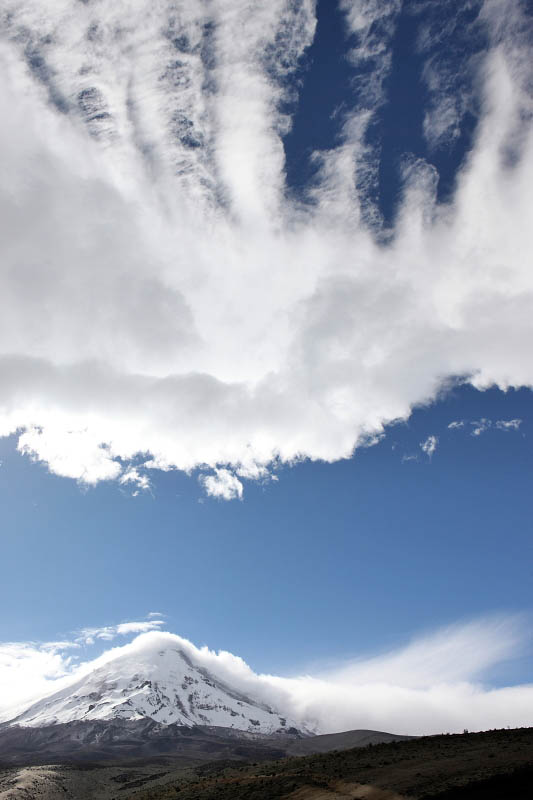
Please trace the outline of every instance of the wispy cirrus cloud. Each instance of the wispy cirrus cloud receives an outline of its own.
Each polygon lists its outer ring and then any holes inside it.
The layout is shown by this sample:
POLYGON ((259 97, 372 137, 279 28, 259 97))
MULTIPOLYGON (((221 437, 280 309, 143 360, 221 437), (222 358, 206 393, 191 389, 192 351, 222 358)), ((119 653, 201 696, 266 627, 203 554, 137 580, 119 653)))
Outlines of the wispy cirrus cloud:
POLYGON ((508 432, 511 431, 518 431, 522 422, 520 419, 502 420, 498 420, 494 421, 487 418, 480 418, 482 419, 469 423, 474 427, 470 434, 473 436, 479 436, 483 433, 492 428, 502 431, 508 432))
POLYGON ((495 422, 495 426, 498 430, 509 431, 518 431, 522 423, 522 420, 516 418, 509 420, 498 420, 495 422))
POLYGON ((151 614, 148 620, 128 622, 120 623, 116 625, 82 629, 76 637, 75 643, 82 643, 88 645, 94 644, 96 640, 112 641, 119 636, 127 636, 133 634, 137 634, 159 629, 165 624, 164 620, 155 618, 153 616, 160 616, 151 614))
POLYGON ((464 420, 458 420, 450 422, 446 427, 450 430, 464 430, 468 424, 472 427, 471 436, 479 436, 483 433, 492 428, 498 430, 507 432, 519 430, 522 423, 521 419, 516 418, 508 420, 494 420, 487 418, 480 418, 482 419, 472 421, 464 420))
POLYGON ((479 436, 490 428, 492 427, 492 420, 485 418, 480 418, 482 419, 472 422, 471 424, 473 427, 471 434, 473 436, 479 436))
MULTIPOLYGON (((316 177, 298 201, 290 199, 285 180, 283 137, 291 125, 287 100, 294 100, 294 73, 316 30, 314 2, 277 0, 254 6, 244 2, 126 3, 127 9, 101 2, 7 0, 1 17, 0 146, 5 166, 0 196, 0 381, 0 435, 18 433, 19 449, 57 474, 92 485, 102 480, 118 480, 138 491, 148 487, 148 469, 202 469, 205 489, 217 498, 240 498, 244 480, 266 475, 271 464, 307 458, 335 461, 380 434, 390 421, 407 418, 413 406, 434 399, 447 376, 464 375, 477 387, 533 385, 528 345, 532 335, 529 209, 533 206, 533 135, 528 121, 532 108, 526 10, 520 0, 510 0, 503 19, 500 4, 487 0, 478 10, 487 45, 474 63, 479 119, 472 149, 457 177, 455 192, 444 207, 436 202, 437 173, 431 164, 410 159, 404 169, 404 192, 393 230, 385 230, 371 207, 377 151, 370 148, 365 133, 383 99, 398 2, 343 4, 355 81, 358 65, 371 63, 375 83, 356 90, 337 144, 315 155, 316 177)), ((423 46, 431 48, 431 28, 423 46)))
POLYGON ((458 430, 463 429, 465 425, 465 421, 463 420, 458 420, 450 422, 446 427, 450 430, 458 430))
POLYGON ((436 451, 438 443, 438 437, 434 435, 429 435, 424 441, 420 443, 420 447, 423 452, 431 459, 433 455, 436 451))

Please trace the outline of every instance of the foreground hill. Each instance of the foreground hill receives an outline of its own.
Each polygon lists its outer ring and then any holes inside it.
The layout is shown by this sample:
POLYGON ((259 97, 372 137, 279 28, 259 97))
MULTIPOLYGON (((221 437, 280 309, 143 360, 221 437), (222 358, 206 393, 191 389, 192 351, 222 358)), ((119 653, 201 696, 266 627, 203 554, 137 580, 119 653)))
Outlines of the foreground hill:
MULTIPOLYGON (((530 800, 533 796, 533 728, 460 735, 423 737, 300 757, 285 757, 268 761, 268 748, 248 737, 239 743, 237 733, 232 745, 226 744, 230 758, 209 762, 207 752, 187 755, 110 762, 28 767, 0 767, 0 800, 58 800, 161 800, 178 797, 182 800, 336 800, 363 797, 369 800, 530 800)), ((369 731, 355 731, 294 742, 296 746, 315 742, 318 749, 337 744, 340 748, 371 735, 369 731)), ((198 732, 216 751, 224 737, 217 743, 213 731, 198 732)))
POLYGON ((531 800, 533 796, 533 728, 468 734, 433 736, 299 758, 288 758, 281 761, 237 767, 206 766, 196 771, 197 777, 190 781, 125 795, 136 800, 165 800, 179 795, 180 800, 310 800, 339 800, 349 798, 366 798, 370 800, 399 800, 406 797, 415 800, 531 800))

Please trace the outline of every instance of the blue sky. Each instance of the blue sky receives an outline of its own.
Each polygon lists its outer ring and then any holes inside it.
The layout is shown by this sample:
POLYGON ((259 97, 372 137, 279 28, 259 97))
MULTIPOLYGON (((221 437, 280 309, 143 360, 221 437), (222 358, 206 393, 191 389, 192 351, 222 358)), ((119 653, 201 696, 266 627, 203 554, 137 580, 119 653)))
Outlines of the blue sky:
POLYGON ((251 12, 238 3, 160 5, 136 3, 125 27, 112 8, 57 0, 39 12, 27 0, 10 0, 2 22, 0 101, 10 111, 0 145, 9 168, 1 195, 0 486, 2 562, 0 642, 21 643, 69 640, 81 630, 164 614, 164 627, 194 642, 240 655, 257 671, 284 675, 321 670, 365 656, 399 650, 408 642, 455 623, 501 616, 522 621, 521 642, 484 664, 485 684, 500 687, 531 682, 532 545, 531 532, 532 341, 531 225, 533 155, 530 47, 533 29, 529 3, 455 0, 445 4, 412 0, 273 3, 251 12))
MULTIPOLYGON (((258 670, 291 672, 348 657, 393 649, 416 634, 463 619, 499 612, 531 611, 532 556, 530 490, 532 472, 530 390, 481 392, 459 386, 438 403, 416 410, 408 422, 391 426, 380 443, 336 464, 306 463, 277 470, 278 481, 247 486, 244 501, 224 501, 206 497, 195 476, 159 472, 151 491, 137 495, 108 483, 84 490, 14 452, 13 443, 3 441, 0 488, 4 519, 4 570, 2 605, 12 610, 3 620, 4 639, 51 640, 66 637, 82 624, 106 625, 160 610, 167 616, 169 629, 200 643, 238 653, 258 670), (519 430, 491 428, 474 437, 475 421, 522 419, 519 430), (432 434, 439 438, 431 460, 419 447, 432 434), (464 421, 464 428, 447 429, 452 421, 464 421)), ((532 664, 527 658, 494 679, 528 681, 532 664)))

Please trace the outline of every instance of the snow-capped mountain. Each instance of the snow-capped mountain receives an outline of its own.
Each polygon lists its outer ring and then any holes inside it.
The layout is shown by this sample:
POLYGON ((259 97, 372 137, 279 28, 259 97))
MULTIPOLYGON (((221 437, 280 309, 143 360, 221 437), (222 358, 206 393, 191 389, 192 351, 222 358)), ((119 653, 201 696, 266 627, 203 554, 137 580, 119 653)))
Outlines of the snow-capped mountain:
POLYGON ((265 734, 294 730, 298 725, 259 700, 246 696, 194 660, 194 654, 175 643, 156 637, 147 638, 143 646, 119 655, 65 688, 36 702, 9 722, 12 724, 35 727, 78 721, 123 719, 134 720, 149 718, 164 725, 175 724, 191 727, 199 725, 224 727, 265 734))

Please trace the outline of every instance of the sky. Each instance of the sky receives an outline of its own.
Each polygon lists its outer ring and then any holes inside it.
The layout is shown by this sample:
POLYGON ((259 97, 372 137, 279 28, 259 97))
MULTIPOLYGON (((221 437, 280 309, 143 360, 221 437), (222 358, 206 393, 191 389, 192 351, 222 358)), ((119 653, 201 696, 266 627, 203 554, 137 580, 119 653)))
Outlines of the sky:
POLYGON ((94 2, 6 0, 0 13, 0 149, 4 177, 0 189, 0 452, 1 563, 0 676, 9 693, 0 696, 0 717, 14 695, 14 668, 36 696, 117 646, 164 631, 243 659, 260 682, 282 686, 298 714, 317 716, 324 730, 363 726, 425 733, 438 706, 441 729, 474 728, 533 723, 531 484, 533 284, 531 272, 533 183, 532 8, 528 2, 391 0, 276 0, 257 8, 242 0, 94 2))

